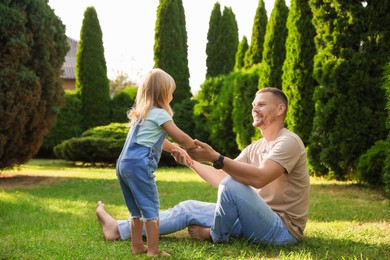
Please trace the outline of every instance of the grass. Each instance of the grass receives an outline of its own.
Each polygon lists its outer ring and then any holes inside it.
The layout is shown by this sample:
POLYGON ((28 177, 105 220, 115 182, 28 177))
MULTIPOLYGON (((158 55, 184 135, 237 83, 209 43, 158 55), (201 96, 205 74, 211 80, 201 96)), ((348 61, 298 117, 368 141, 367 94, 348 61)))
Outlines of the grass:
MULTIPOLYGON (((98 200, 104 200, 107 209, 115 218, 126 219, 128 215, 113 167, 102 168, 75 166, 64 161, 42 160, 33 160, 29 164, 21 166, 17 169, 3 172, 2 175, 24 175, 37 183, 30 185, 22 184, 10 187, 0 186, 0 259, 145 259, 144 255, 135 257, 130 254, 130 241, 121 241, 111 242, 103 240, 101 230, 95 215, 95 210, 98 200)), ((297 245, 281 247, 254 245, 241 240, 232 240, 226 244, 215 244, 208 242, 191 240, 185 230, 160 238, 161 248, 171 253, 174 259, 357 259, 390 259, 390 202, 386 200, 381 190, 368 188, 352 183, 329 181, 312 177, 309 219, 303 241, 297 245)), ((162 211, 184 200, 191 199, 214 202, 218 191, 204 182, 195 174, 186 168, 160 168, 157 173, 157 179, 162 211)))

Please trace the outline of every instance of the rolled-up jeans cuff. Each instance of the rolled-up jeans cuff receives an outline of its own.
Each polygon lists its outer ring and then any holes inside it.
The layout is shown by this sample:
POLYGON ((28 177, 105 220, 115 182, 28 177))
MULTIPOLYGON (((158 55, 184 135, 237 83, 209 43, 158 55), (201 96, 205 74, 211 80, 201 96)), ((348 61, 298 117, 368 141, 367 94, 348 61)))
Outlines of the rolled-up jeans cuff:
POLYGON ((123 240, 128 240, 130 238, 131 234, 129 220, 119 220, 117 221, 118 225, 118 231, 120 235, 120 239, 123 240))
POLYGON ((216 234, 211 230, 210 229, 210 234, 213 241, 213 242, 218 243, 223 243, 228 242, 229 238, 229 236, 219 236, 216 234))

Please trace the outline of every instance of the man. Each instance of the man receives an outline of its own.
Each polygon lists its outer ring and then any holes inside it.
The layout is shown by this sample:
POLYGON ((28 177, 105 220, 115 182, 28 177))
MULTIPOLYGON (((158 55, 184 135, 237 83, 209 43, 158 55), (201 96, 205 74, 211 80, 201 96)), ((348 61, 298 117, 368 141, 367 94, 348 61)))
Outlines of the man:
MULTIPOLYGON (((200 141, 196 141, 198 148, 187 151, 195 161, 192 169, 207 182, 219 189, 217 203, 208 203, 197 201, 184 201, 160 214, 160 235, 172 233, 188 227, 189 233, 192 238, 220 242, 227 242, 230 236, 244 238, 251 242, 274 245, 284 245, 297 243, 302 239, 307 220, 309 201, 309 193, 310 185, 306 159, 306 151, 302 141, 297 135, 284 128, 284 120, 287 112, 288 104, 287 98, 281 90, 274 88, 265 88, 258 91, 252 103, 253 126, 259 129, 264 137, 246 147, 235 160, 222 156, 210 146, 200 141), (200 163, 198 162, 212 162, 214 167, 200 163)), ((104 210, 104 205, 100 203, 96 212, 106 240, 130 239, 130 228, 128 220, 116 221, 104 210)), ((172 154, 179 163, 187 165, 181 150, 177 150, 172 154)))

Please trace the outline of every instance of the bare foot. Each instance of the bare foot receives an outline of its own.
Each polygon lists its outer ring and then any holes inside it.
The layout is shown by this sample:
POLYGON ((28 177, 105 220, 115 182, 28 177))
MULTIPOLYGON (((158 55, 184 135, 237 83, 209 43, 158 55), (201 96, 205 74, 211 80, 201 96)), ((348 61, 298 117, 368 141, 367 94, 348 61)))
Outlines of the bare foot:
POLYGON ((148 252, 148 250, 146 246, 142 246, 144 247, 138 248, 132 247, 132 252, 134 255, 143 254, 148 252))
POLYGON ((211 241, 210 228, 208 227, 199 226, 195 225, 191 225, 188 227, 188 231, 191 237, 191 238, 199 240, 206 240, 211 241))
POLYGON ((156 253, 153 253, 149 252, 148 251, 147 256, 152 257, 168 257, 172 256, 168 253, 164 251, 160 251, 156 253))
POLYGON ((106 211, 104 207, 104 205, 100 200, 96 209, 96 214, 103 231, 103 235, 105 239, 110 241, 117 240, 120 238, 117 221, 109 215, 106 211))

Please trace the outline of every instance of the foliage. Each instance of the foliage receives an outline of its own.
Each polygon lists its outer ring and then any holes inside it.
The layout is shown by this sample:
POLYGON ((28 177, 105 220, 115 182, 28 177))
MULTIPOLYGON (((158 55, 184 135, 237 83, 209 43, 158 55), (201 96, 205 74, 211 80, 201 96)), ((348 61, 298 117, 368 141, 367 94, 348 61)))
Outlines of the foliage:
POLYGON ((137 93, 138 88, 134 87, 129 87, 118 92, 114 95, 111 101, 111 122, 116 122, 121 123, 128 122, 129 120, 127 116, 127 113, 133 105, 134 104, 137 93))
MULTIPOLYGON (((315 114, 309 150, 310 162, 317 174, 333 176, 338 179, 350 178, 356 168, 358 158, 378 140, 385 138, 384 121, 383 116, 377 116, 384 113, 384 106, 381 110, 377 104, 384 102, 377 99, 377 92, 382 92, 382 100, 384 95, 382 90, 376 85, 372 85, 371 77, 378 77, 370 73, 375 69, 369 67, 376 66, 369 60, 374 59, 373 54, 369 49, 365 50, 366 46, 362 36, 368 33, 367 23, 373 23, 378 25, 370 13, 370 9, 366 9, 358 2, 351 3, 345 0, 335 0, 326 2, 319 0, 311 0, 310 4, 313 11, 313 22, 317 32, 315 40, 317 50, 314 66, 314 75, 321 86, 315 92, 314 98, 315 104, 315 114)), ((383 28, 382 32, 385 36, 389 28, 383 28)), ((378 40, 378 44, 382 42, 378 40)))
POLYGON ((207 36, 208 41, 206 47, 206 52, 207 56, 206 61, 207 70, 206 74, 206 78, 213 77, 223 74, 227 74, 234 70, 235 58, 239 43, 238 34, 238 28, 235 16, 231 8, 229 7, 225 7, 221 16, 220 6, 218 2, 216 2, 213 8, 211 16, 210 15, 209 30, 207 36))
POLYGON ((383 179, 385 186, 385 191, 388 198, 390 198, 390 60, 386 65, 384 71, 384 80, 382 85, 385 91, 386 95, 387 103, 386 107, 387 113, 387 127, 388 131, 387 140, 387 145, 386 158, 384 163, 384 167, 383 171, 384 171, 383 179))
POLYGON ((236 137, 233 131, 233 125, 232 112, 233 108, 234 80, 240 72, 235 72, 237 73, 232 73, 227 76, 223 77, 223 82, 221 88, 210 113, 207 119, 207 124, 210 131, 210 135, 209 140, 212 147, 219 152, 229 157, 233 158, 237 156, 239 152, 236 142, 236 137))
POLYGON ((157 17, 155 29, 154 56, 154 67, 163 69, 165 71, 173 77, 176 83, 176 91, 175 89, 172 105, 179 103, 185 99, 189 99, 192 95, 190 90, 189 81, 188 54, 187 38, 186 23, 184 10, 182 0, 161 0, 157 10, 157 17))
POLYGON ((361 182, 366 183, 370 185, 383 185, 384 166, 388 148, 387 147, 387 141, 381 140, 376 142, 374 146, 369 149, 366 153, 360 156, 357 167, 357 180, 361 182))
POLYGON ((60 80, 61 68, 68 49, 65 33, 65 27, 49 6, 46 0, 27 0, 15 1, 5 0, 0 2, 0 99, 1 103, 0 110, 0 170, 9 167, 26 162, 37 153, 45 135, 55 123, 56 116, 63 101, 63 91, 60 80))
POLYGON ((157 12, 157 17, 155 31, 154 56, 154 66, 162 69, 168 73, 174 78, 176 85, 176 89, 173 95, 173 100, 171 103, 176 115, 174 119, 176 124, 180 127, 184 127, 182 130, 192 136, 195 123, 193 120, 193 108, 190 106, 194 104, 190 100, 192 95, 189 83, 188 52, 185 15, 182 0, 161 0, 157 12))
POLYGON ((245 54, 247 51, 249 47, 248 42, 246 36, 242 36, 244 37, 242 39, 238 46, 238 48, 235 59, 235 63, 234 70, 236 70, 240 69, 244 67, 244 62, 245 54))
POLYGON ((259 65, 254 65, 250 70, 246 71, 241 71, 241 73, 235 73, 234 84, 233 107, 232 113, 233 127, 233 131, 236 135, 236 142, 240 150, 243 150, 246 146, 250 144, 255 133, 255 129, 252 124, 253 121, 251 112, 252 110, 252 102, 254 98, 257 91, 258 82, 259 74, 259 65))
POLYGON ((175 105, 173 109, 174 109, 174 112, 173 119, 178 127, 190 136, 193 137, 195 136, 195 120, 193 115, 194 113, 194 109, 195 101, 191 99, 185 99, 180 103, 175 105))
POLYGON ((107 124, 110 120, 110 105, 109 82, 107 75, 107 69, 104 54, 104 50, 102 38, 102 33, 96 11, 94 7, 88 7, 85 11, 80 34, 80 40, 78 44, 78 51, 76 57, 76 90, 80 97, 82 104, 82 117, 83 115, 82 125, 83 131, 93 127, 107 124))
POLYGON ((267 24, 262 57, 262 64, 259 79, 259 88, 270 87, 282 88, 282 76, 283 72, 282 69, 285 58, 286 52, 285 44, 288 32, 286 26, 289 10, 284 0, 275 0, 274 6, 269 20, 267 24))
POLYGON ((207 35, 206 54, 207 54, 206 61, 206 65, 207 69, 206 74, 206 78, 218 76, 221 72, 222 62, 223 62, 221 50, 221 45, 222 45, 220 32, 221 28, 221 20, 222 16, 220 3, 217 1, 215 3, 211 13, 209 23, 209 27, 207 35))
POLYGON ((314 88, 317 84, 312 75, 313 71, 313 59, 316 52, 314 41, 315 31, 311 21, 313 16, 309 5, 307 1, 291 0, 290 9, 287 22, 288 35, 286 41, 286 58, 283 64, 282 88, 289 101, 289 107, 285 123, 289 129, 300 136, 304 143, 308 145, 312 127, 312 123, 314 115, 314 107, 313 98, 314 88))
POLYGON ((106 126, 99 126, 88 130, 82 133, 80 137, 72 138, 61 143, 54 148, 55 153, 58 158, 73 161, 79 161, 89 163, 103 162, 108 163, 114 163, 119 156, 126 138, 128 128, 126 123, 113 123, 106 126))
POLYGON ((200 140, 209 143, 210 139, 210 135, 211 129, 209 117, 214 107, 217 103, 218 96, 222 88, 224 79, 223 75, 218 77, 213 77, 209 78, 203 83, 199 92, 196 98, 196 103, 194 107, 195 127, 196 132, 195 137, 200 140))
MULTIPOLYGON (((10 186, 0 186, 0 210, 1 214, 0 251, 0 258, 5 259, 138 259, 149 259, 145 255, 131 256, 130 241, 103 241, 101 228, 94 213, 99 200, 103 200, 106 210, 116 219, 128 219, 129 214, 113 167, 95 167, 75 166, 56 160, 33 160, 27 165, 22 165, 14 178, 26 176, 31 180, 35 180, 37 184, 10 186)), ((191 239, 186 229, 160 238, 161 249, 171 253, 174 259, 264 259, 298 260, 321 259, 390 259, 390 253, 390 214, 389 201, 384 198, 381 190, 368 188, 353 183, 328 181, 312 177, 310 199, 309 218, 305 232, 305 237, 301 243, 291 246, 268 246, 251 244, 239 239, 231 239, 229 243, 217 244, 191 239)), ((208 202, 215 202, 218 190, 205 183, 188 168, 159 168, 156 172, 156 180, 159 191, 161 210, 165 210, 185 200, 190 199, 208 202)), ((14 175, 15 171, 6 171, 7 175, 14 175)))
POLYGON ((259 0, 259 3, 256 12, 252 29, 251 42, 248 50, 245 56, 245 68, 251 68, 253 65, 258 64, 262 61, 262 57, 264 48, 264 42, 268 20, 267 13, 264 2, 263 0, 259 0))
POLYGON ((53 153, 53 148, 62 142, 73 137, 79 136, 82 132, 81 125, 82 118, 81 109, 81 101, 78 96, 74 91, 65 91, 65 104, 63 108, 59 112, 57 118, 56 124, 45 137, 44 141, 40 149, 39 156, 52 157, 54 152, 53 153))
POLYGON ((128 74, 123 72, 119 72, 114 80, 109 80, 110 97, 114 97, 117 93, 125 89, 133 87, 137 87, 136 84, 128 79, 128 74))

